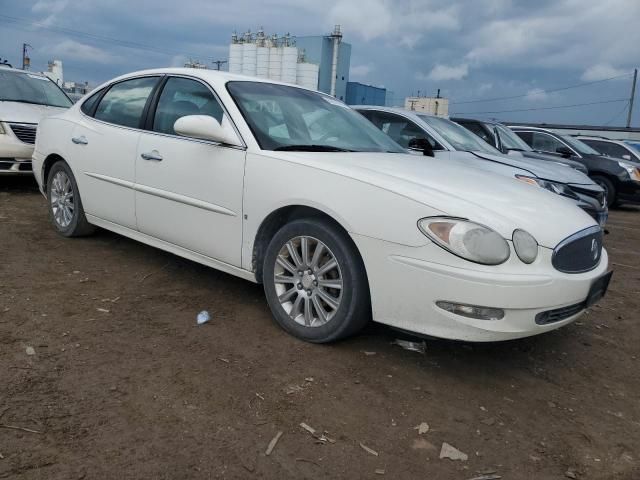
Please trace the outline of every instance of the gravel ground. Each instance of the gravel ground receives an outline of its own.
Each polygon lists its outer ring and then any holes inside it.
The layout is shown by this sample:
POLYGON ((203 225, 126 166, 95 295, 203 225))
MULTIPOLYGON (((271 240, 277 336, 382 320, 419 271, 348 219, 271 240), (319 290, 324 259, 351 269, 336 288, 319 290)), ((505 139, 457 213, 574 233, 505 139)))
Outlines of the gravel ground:
POLYGON ((469 479, 485 475, 513 479, 640 479, 640 397, 638 308, 640 301, 640 208, 629 207, 612 211, 606 243, 615 272, 607 298, 577 322, 556 332, 525 340, 479 345, 427 339, 425 356, 390 344, 399 334, 383 326, 371 325, 359 337, 330 346, 307 345, 283 333, 272 321, 260 287, 102 230, 85 239, 63 239, 49 226, 44 201, 31 179, 0 178, 0 478, 24 479, 345 478, 469 479), (438 459, 443 441, 469 455, 466 461, 438 459), (197 327, 196 314, 205 309, 211 313, 211 322, 197 327), (277 432, 283 432, 269 456, 264 453, 277 432), (421 434, 413 427, 426 421, 429 431, 421 434), (300 426, 302 422, 316 430, 315 436, 300 426))

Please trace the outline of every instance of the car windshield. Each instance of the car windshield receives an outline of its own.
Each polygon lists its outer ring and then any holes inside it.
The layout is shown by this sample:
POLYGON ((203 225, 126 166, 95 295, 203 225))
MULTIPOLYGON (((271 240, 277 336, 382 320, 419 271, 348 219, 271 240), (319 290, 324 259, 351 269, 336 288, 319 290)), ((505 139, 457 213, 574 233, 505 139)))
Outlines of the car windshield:
POLYGON ((566 135, 559 135, 562 139, 564 141, 581 154, 592 155, 601 155, 601 154, 589 146, 585 143, 573 137, 566 135))
POLYGON ((44 105, 67 108, 71 106, 72 102, 60 88, 48 78, 44 76, 27 73, 10 71, 0 71, 0 101, 6 101, 44 105))
POLYGON ((500 124, 496 124, 495 127, 499 134, 502 145, 507 149, 511 150, 532 151, 531 147, 525 142, 516 134, 512 130, 505 126, 500 124))
POLYGON ((417 115, 432 128, 457 151, 473 151, 501 155, 501 152, 496 149, 485 142, 465 128, 452 121, 445 118, 427 115, 417 115))
POLYGON ((261 148, 265 150, 312 151, 333 152, 350 151, 357 152, 383 152, 406 153, 403 149, 362 116, 341 102, 329 96, 290 86, 262 82, 232 81, 227 84, 228 90, 244 116, 261 148))

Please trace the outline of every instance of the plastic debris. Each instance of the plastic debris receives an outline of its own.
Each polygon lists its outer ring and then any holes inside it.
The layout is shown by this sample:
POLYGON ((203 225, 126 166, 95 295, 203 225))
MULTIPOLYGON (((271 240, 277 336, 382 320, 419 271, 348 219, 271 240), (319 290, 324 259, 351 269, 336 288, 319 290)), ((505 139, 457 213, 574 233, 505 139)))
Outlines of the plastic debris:
POLYGON ((385 475, 385 470, 383 469, 376 469, 374 473, 378 475, 385 475))
POLYGON ((97 308, 97 311, 103 313, 110 313, 110 310, 103 308, 97 308))
POLYGON ((442 459, 446 458, 455 461, 468 461, 468 455, 457 449, 451 445, 445 442, 443 442, 440 453, 439 458, 442 459))
POLYGON ((204 310, 197 315, 197 325, 201 325, 210 321, 210 316, 208 311, 204 310))
POLYGON ((32 356, 36 354, 35 349, 31 346, 27 346, 25 352, 27 355, 32 356))
POLYGON ((406 350, 416 352, 424 355, 426 352, 426 341, 416 342, 398 339, 397 339, 392 342, 393 345, 397 345, 406 350))
POLYGON ((421 435, 422 435, 428 432, 430 427, 429 426, 426 422, 423 422, 413 428, 416 430, 418 430, 418 434, 421 435))
POLYGON ((360 447, 370 454, 375 456, 379 456, 378 452, 366 446, 362 443, 360 441, 359 445, 362 446, 360 447))
POLYGON ((498 480, 502 479, 502 476, 494 474, 485 474, 487 475, 482 475, 474 477, 468 480, 498 480))
POLYGON ((268 456, 271 454, 276 445, 283 433, 282 431, 279 431, 275 436, 270 442, 265 452, 265 455, 268 456))
POLYGON ((321 434, 317 433, 316 429, 303 422, 298 425, 312 435, 318 442, 324 443, 328 442, 334 444, 335 440, 327 436, 327 432, 326 431, 321 434))

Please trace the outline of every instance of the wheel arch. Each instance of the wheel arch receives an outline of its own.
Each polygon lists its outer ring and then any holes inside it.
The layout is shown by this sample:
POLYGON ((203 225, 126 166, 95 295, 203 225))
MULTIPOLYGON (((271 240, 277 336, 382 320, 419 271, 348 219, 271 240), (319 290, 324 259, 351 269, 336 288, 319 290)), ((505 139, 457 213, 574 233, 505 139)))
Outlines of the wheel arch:
POLYGON ((263 219, 258 229, 254 239, 252 251, 252 268, 255 273, 257 283, 262 283, 263 259, 270 241, 278 230, 291 221, 304 218, 316 218, 326 220, 342 232, 345 236, 353 245, 364 264, 364 260, 357 246, 349 234, 346 226, 332 215, 316 207, 299 204, 294 204, 280 207, 273 211, 263 219))
POLYGON ((52 153, 47 156, 43 162, 42 169, 42 175, 43 189, 46 196, 48 176, 51 169, 53 165, 59 161, 62 161, 68 164, 64 158, 60 155, 56 153, 52 153))

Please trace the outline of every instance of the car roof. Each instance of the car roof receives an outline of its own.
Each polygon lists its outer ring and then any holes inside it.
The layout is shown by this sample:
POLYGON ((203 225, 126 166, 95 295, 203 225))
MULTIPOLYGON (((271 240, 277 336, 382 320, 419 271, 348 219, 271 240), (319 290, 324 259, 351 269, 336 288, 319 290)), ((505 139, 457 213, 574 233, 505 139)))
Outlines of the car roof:
POLYGON ((554 130, 546 128, 537 127, 533 127, 525 125, 510 124, 506 125, 510 128, 515 129, 520 129, 538 131, 550 133, 554 134, 558 134, 554 130))
POLYGON ((614 143, 623 144, 626 142, 622 140, 618 140, 600 136, 580 135, 574 135, 576 138, 581 139, 595 140, 609 142, 614 143))
POLYGON ((141 76, 156 75, 180 75, 193 77, 201 79, 212 85, 223 85, 230 81, 249 81, 259 83, 265 83, 289 86, 311 91, 324 95, 324 93, 297 85, 268 79, 236 74, 223 71, 205 69, 180 67, 174 68, 162 68, 141 70, 128 73, 104 82, 100 87, 124 80, 141 76))
MULTIPOLYGON (((391 113, 396 113, 400 114, 407 115, 417 116, 418 114, 426 116, 434 117, 436 116, 427 112, 419 112, 399 107, 393 107, 370 105, 351 105, 351 108, 358 110, 374 110, 386 112, 391 113)), ((438 117, 441 118, 449 118, 447 117, 438 117)))
POLYGON ((0 63, 0 72, 4 72, 6 71, 18 74, 26 74, 38 76, 44 78, 48 78, 46 75, 40 72, 34 72, 26 70, 19 69, 11 67, 3 66, 0 63))

